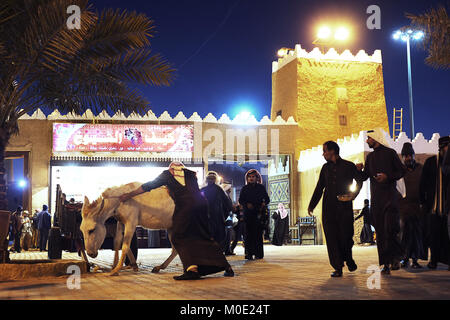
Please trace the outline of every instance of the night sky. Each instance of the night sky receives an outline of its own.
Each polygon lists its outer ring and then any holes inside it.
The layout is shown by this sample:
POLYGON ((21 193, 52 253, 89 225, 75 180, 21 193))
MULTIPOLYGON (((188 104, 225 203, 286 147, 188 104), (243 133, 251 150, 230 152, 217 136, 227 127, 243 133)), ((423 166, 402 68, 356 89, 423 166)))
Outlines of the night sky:
MULTIPOLYGON (((378 48, 382 54, 386 102, 390 129, 392 125, 392 111, 394 107, 404 107, 403 130, 409 134, 409 110, 407 76, 406 42, 392 39, 392 33, 399 28, 410 24, 404 13, 423 13, 445 1, 424 0, 354 1, 244 0, 92 0, 95 8, 122 8, 145 13, 156 22, 157 34, 152 41, 152 50, 162 54, 177 70, 177 78, 171 87, 139 87, 150 102, 152 111, 158 116, 166 109, 173 117, 181 110, 188 118, 196 111, 204 118, 210 111, 217 119, 225 112, 233 119, 242 108, 251 111, 259 121, 265 115, 270 116, 271 102, 271 78, 272 62, 277 59, 276 52, 282 47, 294 48, 297 43, 309 52, 314 48, 313 43, 319 23, 329 21, 331 26, 342 21, 351 26, 351 41, 341 48, 336 48, 339 54, 348 48, 355 55, 361 48, 371 55, 378 48), (369 30, 366 26, 366 21, 370 15, 365 12, 369 5, 378 5, 381 10, 381 30, 369 30)), ((411 51, 414 106, 415 130, 423 133, 428 140, 436 132, 442 136, 450 133, 449 125, 450 113, 449 95, 450 87, 450 70, 436 70, 423 63, 428 52, 414 44, 411 51)))

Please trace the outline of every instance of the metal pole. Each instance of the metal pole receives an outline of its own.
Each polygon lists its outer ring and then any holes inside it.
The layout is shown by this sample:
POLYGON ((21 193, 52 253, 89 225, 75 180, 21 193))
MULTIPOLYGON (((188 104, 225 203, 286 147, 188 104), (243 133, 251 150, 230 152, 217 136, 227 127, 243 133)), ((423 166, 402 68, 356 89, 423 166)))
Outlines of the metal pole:
POLYGON ((411 141, 415 138, 414 119, 413 105, 412 86, 411 64, 410 49, 410 37, 411 36, 407 35, 407 54, 408 74, 408 84, 409 102, 410 116, 411 136, 411 141))

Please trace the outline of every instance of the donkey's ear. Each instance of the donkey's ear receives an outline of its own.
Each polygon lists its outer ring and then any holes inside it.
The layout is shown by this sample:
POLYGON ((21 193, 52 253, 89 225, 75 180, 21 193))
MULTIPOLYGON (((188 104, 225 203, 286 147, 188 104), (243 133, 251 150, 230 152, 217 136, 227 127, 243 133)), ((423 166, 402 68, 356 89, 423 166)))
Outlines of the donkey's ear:
POLYGON ((89 200, 87 196, 85 196, 84 199, 84 204, 85 206, 89 205, 89 200))

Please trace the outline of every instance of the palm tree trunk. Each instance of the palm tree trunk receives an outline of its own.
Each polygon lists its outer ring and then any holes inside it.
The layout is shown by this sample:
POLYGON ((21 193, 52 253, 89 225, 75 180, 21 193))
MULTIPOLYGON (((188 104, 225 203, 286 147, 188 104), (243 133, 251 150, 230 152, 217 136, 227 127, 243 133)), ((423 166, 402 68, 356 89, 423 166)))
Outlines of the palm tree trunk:
POLYGON ((8 210, 7 191, 7 186, 5 180, 5 170, 4 165, 5 153, 5 149, 9 139, 5 138, 8 136, 3 128, 0 128, 0 212, 1 216, 0 223, 0 234, 2 234, 0 237, 0 263, 7 263, 11 260, 9 259, 8 244, 8 240, 6 239, 9 227, 10 214, 8 210))
POLYGON ((5 179, 5 167, 4 163, 5 157, 5 152, 6 146, 8 142, 3 136, 2 131, 4 130, 0 129, 0 210, 8 210, 7 191, 7 187, 5 179))

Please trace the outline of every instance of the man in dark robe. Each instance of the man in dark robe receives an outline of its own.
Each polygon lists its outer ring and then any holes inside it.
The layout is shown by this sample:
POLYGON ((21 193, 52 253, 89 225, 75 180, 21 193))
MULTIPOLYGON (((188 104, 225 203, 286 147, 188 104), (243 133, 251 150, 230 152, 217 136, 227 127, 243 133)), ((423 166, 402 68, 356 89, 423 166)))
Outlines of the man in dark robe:
POLYGON ((410 257, 412 260, 412 268, 422 268, 418 263, 418 259, 427 260, 428 250, 425 244, 423 228, 423 215, 420 206, 420 199, 419 188, 422 171, 423 166, 415 161, 415 153, 411 143, 406 142, 401 151, 402 158, 407 170, 404 177, 405 193, 405 197, 400 199, 399 205, 400 211, 401 241, 404 255, 404 259, 400 263, 402 267, 408 267, 410 257))
POLYGON ((49 233, 49 231, 51 228, 51 216, 49 212, 48 211, 48 206, 44 204, 43 206, 43 210, 38 214, 38 226, 40 237, 40 246, 39 244, 40 251, 46 251, 49 233))
MULTIPOLYGON (((367 132, 367 144, 374 150, 367 155, 363 173, 363 180, 370 178, 371 206, 371 214, 376 232, 376 239, 379 261, 379 265, 383 265, 381 272, 383 274, 390 274, 390 270, 399 270, 402 250, 399 238, 400 227, 399 216, 398 201, 400 196, 395 183, 404 176, 406 170, 403 165, 396 151, 390 148, 386 147, 387 143, 384 132, 378 128, 367 132)), ((362 169, 362 165, 358 165, 358 169, 362 169)))
POLYGON ((234 276, 234 273, 217 242, 212 239, 209 228, 208 215, 208 205, 207 201, 200 191, 195 172, 185 168, 183 164, 178 162, 172 162, 168 170, 163 171, 159 176, 152 181, 146 183, 134 191, 124 194, 120 197, 120 201, 126 201, 131 198, 142 193, 147 192, 165 185, 169 190, 171 196, 174 200, 175 204, 175 208, 173 216, 172 233, 171 242, 178 253, 183 264, 184 274, 174 277, 175 280, 193 280, 200 279, 201 276, 219 272, 225 270, 224 276, 234 276))
POLYGON ((273 213, 272 217, 274 221, 274 229, 272 239, 272 244, 277 246, 281 246, 284 244, 289 232, 289 220, 288 213, 283 204, 279 202, 278 206, 278 210, 273 213))
POLYGON ((360 213, 355 219, 355 221, 363 217, 363 227, 361 231, 360 238, 361 243, 367 243, 374 244, 373 232, 372 229, 371 216, 369 204, 369 200, 365 198, 364 202, 364 206, 360 213))
POLYGON ((450 245, 448 225, 448 219, 450 195, 450 189, 449 185, 450 177, 450 158, 449 151, 450 137, 446 136, 439 139, 439 155, 428 158, 425 162, 423 168, 420 185, 420 200, 422 208, 429 218, 429 229, 428 238, 431 256, 428 265, 429 269, 436 269, 439 262, 450 265, 450 245))
POLYGON ((258 171, 253 168, 246 173, 246 185, 241 190, 238 202, 242 205, 244 212, 245 230, 246 234, 245 238, 245 248, 246 254, 245 259, 252 260, 254 255, 256 259, 261 259, 264 257, 263 242, 263 234, 267 219, 267 210, 266 206, 269 204, 270 200, 266 190, 262 183, 262 178, 258 171))
POLYGON ((21 251, 21 247, 20 240, 22 225, 22 214, 23 210, 21 206, 18 206, 17 210, 11 215, 12 233, 12 237, 14 240, 14 251, 18 253, 22 252, 21 251))
POLYGON ((330 277, 342 277, 342 270, 345 261, 350 272, 356 271, 357 266, 352 256, 354 226, 352 200, 356 197, 360 190, 362 185, 360 175, 354 163, 343 159, 339 155, 339 146, 333 141, 328 141, 323 144, 323 156, 327 162, 322 167, 318 181, 308 207, 308 213, 311 217, 314 209, 320 200, 323 193, 322 212, 322 220, 330 264, 335 270, 330 277), (353 183, 353 179, 357 181, 357 188, 355 193, 350 193, 350 188, 353 183))
POLYGON ((225 253, 226 250, 226 228, 225 221, 229 214, 232 208, 232 204, 231 201, 220 186, 216 184, 218 181, 218 176, 215 171, 209 171, 206 178, 207 186, 201 189, 202 194, 206 197, 209 207, 209 219, 211 234, 214 239, 220 246, 225 253))

